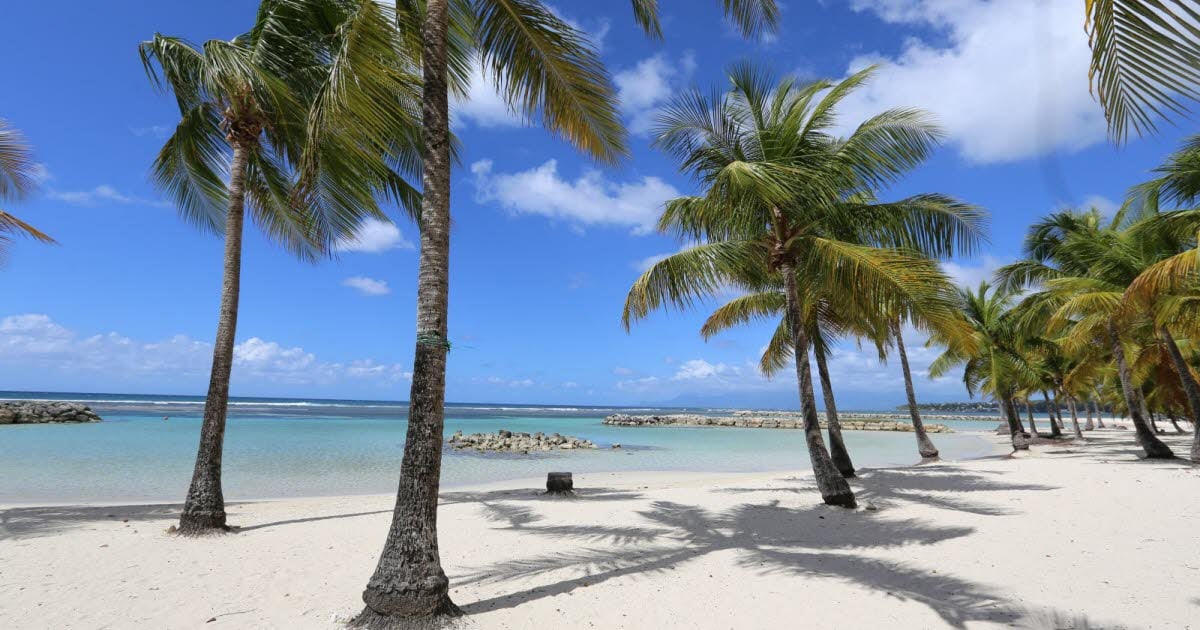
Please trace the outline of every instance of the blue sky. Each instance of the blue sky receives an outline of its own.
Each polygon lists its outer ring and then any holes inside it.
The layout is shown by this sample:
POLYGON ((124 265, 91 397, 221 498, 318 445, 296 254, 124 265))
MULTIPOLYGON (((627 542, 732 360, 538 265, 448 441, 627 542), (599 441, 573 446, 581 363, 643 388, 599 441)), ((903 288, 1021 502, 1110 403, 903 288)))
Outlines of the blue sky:
MULTIPOLYGON (((694 191, 666 157, 650 149, 646 128, 655 111, 683 86, 720 84, 726 64, 752 56, 782 73, 838 78, 871 62, 884 64, 874 82, 842 110, 848 123, 896 105, 930 108, 946 129, 948 142, 935 158, 886 196, 939 191, 985 207, 992 215, 989 245, 980 256, 947 264, 954 277, 972 284, 1019 254, 1020 238, 1027 223, 1057 206, 1093 204, 1109 209, 1181 139, 1177 128, 1117 150, 1105 141, 1102 113, 1088 93, 1086 40, 1081 0, 832 0, 786 3, 778 36, 742 42, 720 18, 716 2, 661 0, 666 41, 649 42, 634 26, 627 2, 557 1, 555 10, 593 35, 620 91, 633 156, 617 168, 599 168, 557 139, 512 117, 486 81, 476 82, 470 102, 455 104, 455 128, 465 147, 454 178, 449 400, 570 404, 678 404, 795 407, 795 379, 764 380, 753 368, 771 326, 748 327, 704 343, 697 333, 706 311, 656 314, 626 334, 618 320, 625 293, 646 260, 678 250, 680 244, 648 230, 664 199, 694 191)), ((178 116, 169 98, 154 94, 137 59, 136 44, 157 31, 191 39, 230 38, 250 26, 254 2, 117 2, 19 3, 6 7, 0 57, 8 60, 0 116, 26 133, 46 171, 40 195, 9 209, 58 239, 57 247, 20 241, 0 274, 0 389, 201 394, 206 386, 220 280, 221 241, 184 224, 148 184, 147 167, 178 116)), ((406 399, 414 332, 415 228, 398 216, 396 225, 372 225, 334 261, 311 265, 299 262, 247 231, 234 395, 406 399)), ((843 408, 889 408, 904 402, 897 364, 879 365, 872 351, 846 341, 832 360, 835 388, 843 408)), ((922 372, 936 353, 914 332, 908 340, 920 399, 930 401, 967 399, 957 379, 929 380, 922 372)))

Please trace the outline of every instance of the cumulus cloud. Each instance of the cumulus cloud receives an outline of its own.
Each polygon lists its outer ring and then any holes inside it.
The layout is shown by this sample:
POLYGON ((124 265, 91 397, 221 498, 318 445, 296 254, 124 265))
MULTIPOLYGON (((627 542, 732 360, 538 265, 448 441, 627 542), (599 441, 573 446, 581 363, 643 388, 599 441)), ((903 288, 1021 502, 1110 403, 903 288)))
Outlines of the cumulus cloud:
POLYGON ((1100 107, 1088 92, 1088 69, 1090 54, 1081 25, 1084 19, 1082 2, 1071 0, 853 0, 855 10, 871 12, 887 22, 936 29, 943 37, 921 36, 907 40, 898 56, 863 55, 851 62, 851 71, 879 61, 885 64, 870 84, 847 100, 841 110, 845 123, 857 122, 888 107, 918 106, 931 110, 967 160, 978 163, 1015 161, 1055 151, 1075 151, 1105 140, 1105 125, 1100 107))
POLYGON ((335 245, 335 249, 340 252, 380 253, 395 249, 414 249, 414 244, 406 240, 396 225, 391 222, 370 218, 363 221, 353 237, 340 241, 335 245))
POLYGON ((586 226, 598 225, 631 226, 634 234, 643 235, 652 232, 665 201, 680 195, 676 188, 656 177, 646 177, 630 182, 611 182, 600 171, 590 170, 574 180, 568 180, 559 175, 557 160, 551 159, 536 168, 512 173, 494 173, 492 160, 480 160, 471 165, 476 191, 476 200, 481 203, 495 203, 515 213, 539 215, 586 226))
POLYGON ((979 260, 969 263, 946 261, 942 263, 943 269, 956 285, 973 290, 978 287, 981 281, 986 281, 990 284, 994 284, 994 275, 996 270, 1009 262, 990 255, 984 255, 979 260))
MULTIPOLYGON (((0 318, 0 366, 7 365, 23 369, 34 368, 58 373, 85 376, 94 374, 117 375, 132 383, 149 377, 157 383, 166 375, 200 384, 210 368, 213 345, 178 334, 161 341, 140 341, 115 332, 84 336, 56 322, 46 314, 22 314, 0 318)), ((236 344, 234 351, 234 383, 257 383, 268 382, 298 385, 325 385, 357 380, 386 384, 410 378, 411 374, 401 364, 383 364, 370 359, 357 360, 347 363, 324 361, 300 347, 288 347, 256 336, 236 344)))
POLYGON ((364 295, 371 296, 379 296, 389 294, 391 290, 386 281, 360 276, 356 276, 345 279, 342 284, 355 289, 364 295))
POLYGON ((682 83, 690 79, 696 68, 693 52, 687 51, 674 63, 664 54, 658 54, 640 61, 633 67, 617 73, 614 77, 622 110, 629 119, 629 130, 637 135, 647 133, 653 126, 655 117, 662 107, 672 96, 682 83))
POLYGON ((694 359, 683 362, 679 367, 672 379, 676 381, 687 380, 705 380, 730 375, 739 375, 741 372, 740 368, 720 363, 713 364, 701 359, 694 359))

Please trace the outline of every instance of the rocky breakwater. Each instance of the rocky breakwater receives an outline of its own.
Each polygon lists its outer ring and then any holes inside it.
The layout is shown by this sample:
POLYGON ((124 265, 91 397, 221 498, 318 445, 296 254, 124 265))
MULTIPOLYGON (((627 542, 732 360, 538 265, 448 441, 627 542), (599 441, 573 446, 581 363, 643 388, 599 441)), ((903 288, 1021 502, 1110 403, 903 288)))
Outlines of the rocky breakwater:
POLYGON ((570 450, 577 449, 597 449, 597 445, 588 440, 559 434, 560 433, 545 434, 541 432, 532 433, 501 430, 495 433, 481 433, 465 434, 457 430, 447 441, 447 445, 457 450, 469 449, 482 452, 508 452, 526 454, 536 451, 570 450))
MULTIPOLYGON (((708 416, 689 414, 651 415, 637 415, 615 414, 604 418, 603 424, 613 426, 652 427, 681 426, 704 427, 724 427, 778 429, 803 429, 803 421, 800 413, 768 412, 760 415, 747 412, 737 412, 731 416, 708 416)), ((910 432, 914 430, 911 424, 883 419, 846 419, 841 421, 842 430, 885 431, 910 432)), ((948 433, 953 431, 948 427, 940 424, 925 424, 928 433, 948 433)), ((822 429, 827 428, 825 422, 821 420, 820 425, 822 429)))
POLYGON ((7 424, 81 423, 101 422, 101 418, 85 405, 77 403, 58 401, 5 401, 0 403, 0 425, 7 424))

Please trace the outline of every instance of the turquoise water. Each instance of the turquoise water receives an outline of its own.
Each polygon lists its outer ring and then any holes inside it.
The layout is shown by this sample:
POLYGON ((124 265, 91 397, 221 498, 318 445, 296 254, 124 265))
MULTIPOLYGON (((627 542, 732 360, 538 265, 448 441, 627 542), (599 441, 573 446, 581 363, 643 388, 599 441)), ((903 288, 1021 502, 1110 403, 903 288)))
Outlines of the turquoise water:
MULTIPOLYGON (((180 499, 189 481, 200 427, 201 401, 186 397, 165 397, 63 395, 58 397, 87 401, 106 421, 82 425, 0 425, 0 502, 160 501, 180 499)), ((500 430, 557 432, 593 440, 601 450, 557 452, 527 456, 446 451, 442 479, 446 487, 542 476, 548 471, 601 472, 645 470, 664 471, 765 471, 806 469, 808 465, 802 432, 794 430, 607 427, 600 422, 614 408, 454 405, 447 408, 446 432, 486 432, 500 430), (622 449, 607 448, 620 442, 622 449)), ((302 401, 241 399, 230 406, 224 464, 224 484, 227 500, 394 492, 407 424, 403 404, 354 401, 302 401)), ((912 433, 846 431, 848 448, 859 467, 912 464, 917 460, 912 433)), ((995 422, 950 422, 959 432, 932 436, 946 459, 962 459, 990 454, 992 446, 977 432, 995 428, 995 422)))

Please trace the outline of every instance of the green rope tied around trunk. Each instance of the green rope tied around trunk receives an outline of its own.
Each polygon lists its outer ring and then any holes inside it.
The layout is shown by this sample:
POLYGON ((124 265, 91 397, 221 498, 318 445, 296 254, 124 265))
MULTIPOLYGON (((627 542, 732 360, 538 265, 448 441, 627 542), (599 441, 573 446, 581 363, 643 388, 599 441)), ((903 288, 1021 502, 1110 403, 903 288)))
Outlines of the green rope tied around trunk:
POLYGON ((417 336, 417 344, 422 345, 444 348, 448 353, 451 349, 452 343, 446 338, 436 333, 422 333, 417 336))

